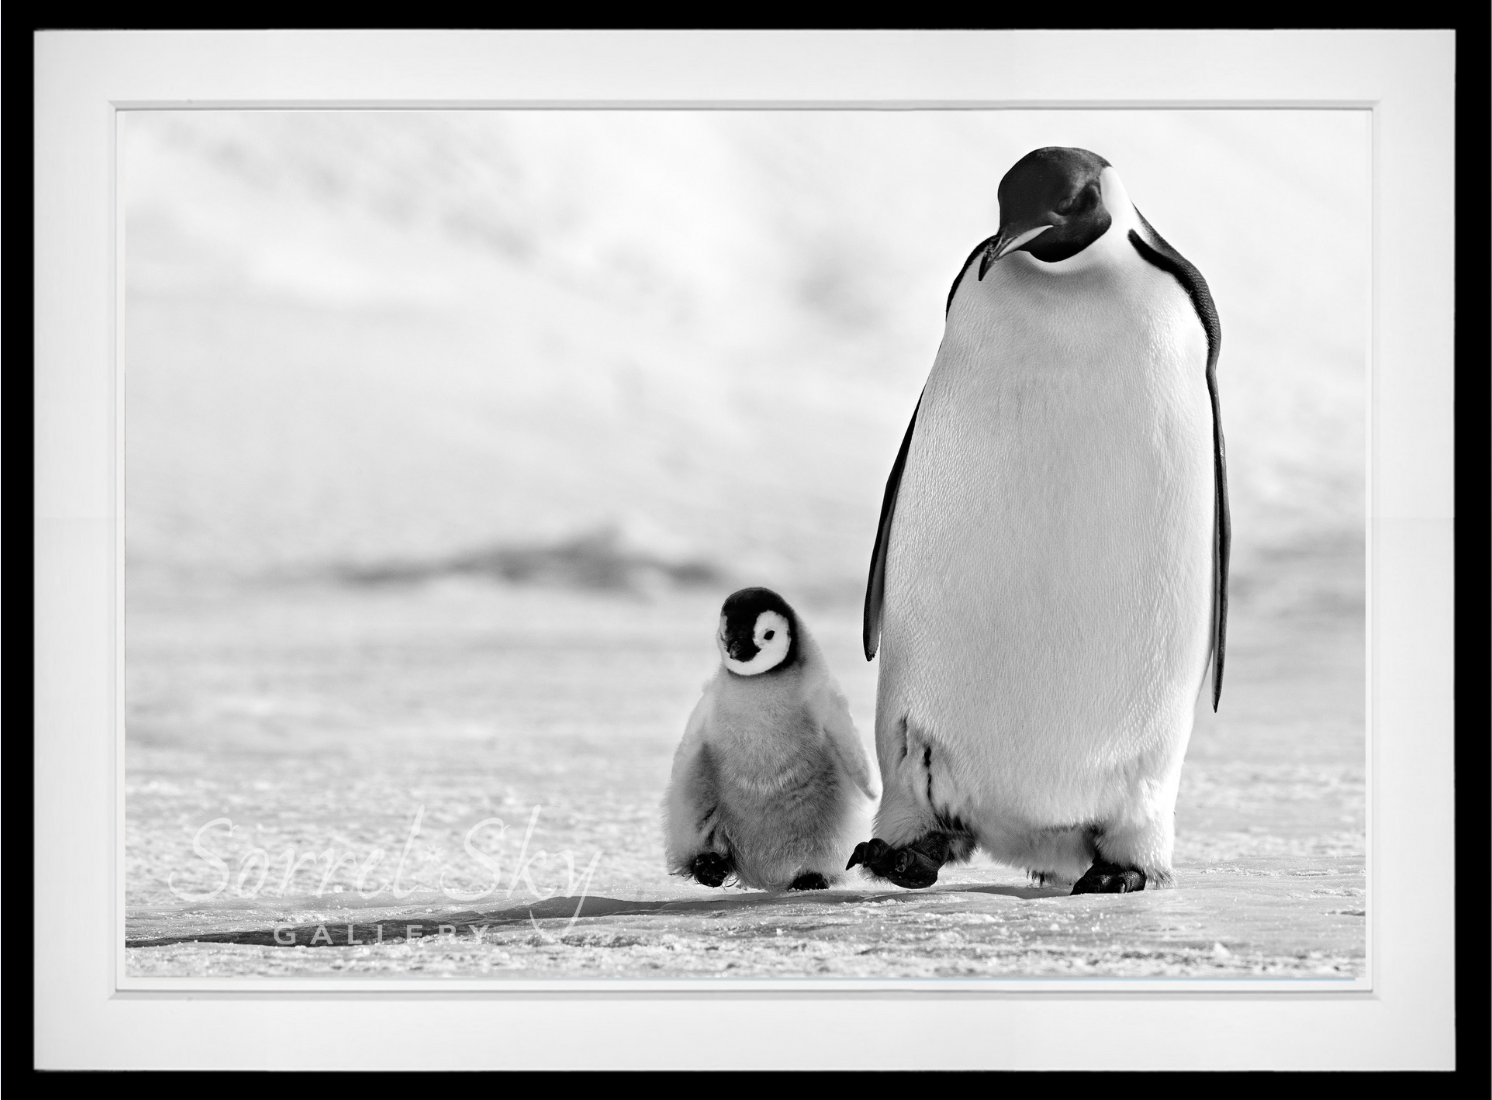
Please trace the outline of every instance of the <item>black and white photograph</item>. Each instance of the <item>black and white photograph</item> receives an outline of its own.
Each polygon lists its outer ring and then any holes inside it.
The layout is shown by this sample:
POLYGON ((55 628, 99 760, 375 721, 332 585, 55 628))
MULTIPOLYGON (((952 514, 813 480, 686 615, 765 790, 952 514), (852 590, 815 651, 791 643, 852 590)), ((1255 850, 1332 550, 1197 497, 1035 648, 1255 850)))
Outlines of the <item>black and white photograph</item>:
POLYGON ((1466 880, 1464 741, 1455 736, 1463 401, 1458 394, 1457 136, 1470 110, 1459 31, 510 31, 59 31, 33 33, 33 1066, 42 1069, 608 1070, 1446 1070, 1458 1066, 1466 880))
POLYGON ((1354 990, 1368 975, 1366 585, 1372 133, 1367 110, 1129 109, 159 109, 122 111, 118 128, 124 476, 124 974, 127 985, 448 981, 512 988, 881 984, 936 989, 1092 980, 1354 990))

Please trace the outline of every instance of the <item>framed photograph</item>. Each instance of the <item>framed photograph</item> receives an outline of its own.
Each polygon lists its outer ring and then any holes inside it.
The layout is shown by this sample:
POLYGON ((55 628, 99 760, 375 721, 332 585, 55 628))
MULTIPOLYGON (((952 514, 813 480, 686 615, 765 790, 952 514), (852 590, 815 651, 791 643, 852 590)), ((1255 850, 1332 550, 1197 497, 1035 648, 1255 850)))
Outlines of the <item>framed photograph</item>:
POLYGON ((1450 679, 1452 32, 140 33, 37 35, 38 898, 82 883, 88 901, 37 949, 37 1064, 52 1067, 1448 1068, 1453 1064, 1450 679), (864 1040, 895 1003, 922 1016, 904 1044, 864 1040), (1391 884, 1430 877, 1447 889, 1409 904, 1391 884))

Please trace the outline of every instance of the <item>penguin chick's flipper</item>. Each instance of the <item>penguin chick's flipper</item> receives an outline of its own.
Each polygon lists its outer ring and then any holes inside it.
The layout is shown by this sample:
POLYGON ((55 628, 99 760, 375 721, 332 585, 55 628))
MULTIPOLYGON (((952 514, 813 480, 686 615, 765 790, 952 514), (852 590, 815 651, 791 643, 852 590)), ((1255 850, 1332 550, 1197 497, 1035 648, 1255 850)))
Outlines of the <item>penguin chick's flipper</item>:
POLYGON ((733 860, 728 856, 722 856, 713 852, 704 852, 694 858, 688 872, 701 884, 708 887, 719 887, 734 870, 733 860))
POLYGON ((1147 881, 1145 873, 1139 869, 1122 867, 1098 858, 1072 888, 1071 895, 1094 893, 1122 893, 1142 891, 1147 881))
POLYGON ((857 844, 845 869, 863 864, 871 874, 910 889, 925 888, 936 882, 939 869, 948 857, 948 841, 942 834, 935 833, 924 836, 909 846, 894 848, 879 838, 857 844))
POLYGON ((879 646, 881 614, 884 592, 886 557, 889 546, 890 527, 921 400, 920 395, 886 484, 876 539, 874 545, 868 579, 863 621, 863 646, 867 661, 873 659, 879 646))
POLYGON ((823 875, 815 872, 809 872, 801 875, 792 882, 788 889, 793 890, 820 890, 828 888, 828 883, 823 875))

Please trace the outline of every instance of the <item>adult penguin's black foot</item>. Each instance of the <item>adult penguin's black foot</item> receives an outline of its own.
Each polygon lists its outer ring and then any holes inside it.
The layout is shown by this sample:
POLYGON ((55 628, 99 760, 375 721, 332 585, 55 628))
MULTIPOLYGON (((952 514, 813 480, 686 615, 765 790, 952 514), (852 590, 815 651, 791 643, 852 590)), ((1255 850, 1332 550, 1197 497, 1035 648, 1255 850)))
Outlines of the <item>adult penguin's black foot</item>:
POLYGON ((689 873, 701 884, 708 887, 719 887, 734 870, 733 860, 728 856, 722 856, 713 852, 706 852, 697 856, 690 866, 689 873))
POLYGON ((1125 868, 1098 858, 1072 888, 1071 895, 1094 893, 1124 893, 1144 890, 1147 881, 1144 871, 1133 868, 1125 868))
POLYGON ((808 872, 795 879, 788 889, 793 890, 818 890, 827 889, 829 884, 823 875, 815 872, 808 872))
POLYGON ((848 862, 846 869, 863 864, 870 873, 905 888, 925 888, 936 882, 939 869, 948 857, 948 843, 941 834, 930 834, 905 847, 894 848, 878 838, 857 845, 848 862))

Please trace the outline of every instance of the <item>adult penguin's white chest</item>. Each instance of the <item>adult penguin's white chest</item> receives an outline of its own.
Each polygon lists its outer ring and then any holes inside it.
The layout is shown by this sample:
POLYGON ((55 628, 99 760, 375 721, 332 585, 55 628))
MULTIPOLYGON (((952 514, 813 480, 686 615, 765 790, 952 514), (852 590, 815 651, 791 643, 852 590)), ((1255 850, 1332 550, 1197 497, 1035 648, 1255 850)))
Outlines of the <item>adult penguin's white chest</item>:
POLYGON ((1207 338, 1190 299, 1172 276, 1144 261, 1118 225, 1074 259, 1050 265, 1016 252, 977 277, 977 264, 965 273, 949 307, 945 336, 923 393, 890 534, 882 642, 882 700, 943 746, 954 774, 969 777, 957 800, 974 812, 999 812, 1053 825, 1107 813, 1133 784, 1166 783, 1179 766, 1211 649, 1214 512, 1212 417, 1206 381, 1207 338))

